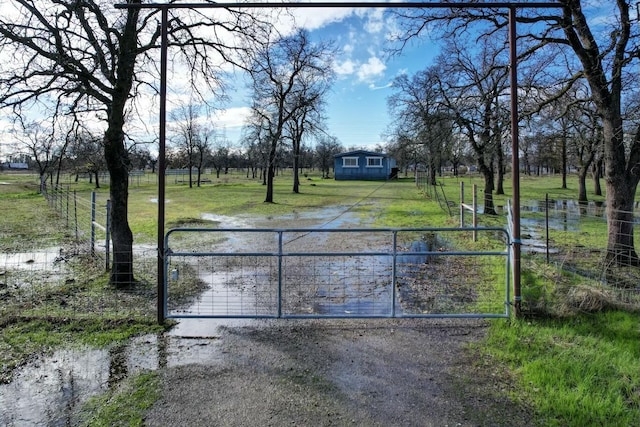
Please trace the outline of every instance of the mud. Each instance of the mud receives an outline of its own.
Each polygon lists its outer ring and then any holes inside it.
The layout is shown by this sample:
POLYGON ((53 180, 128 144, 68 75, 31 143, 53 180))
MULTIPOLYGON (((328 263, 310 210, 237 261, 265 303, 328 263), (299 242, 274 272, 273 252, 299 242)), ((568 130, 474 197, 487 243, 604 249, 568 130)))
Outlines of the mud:
MULTIPOLYGON (((210 359, 162 371, 163 385, 162 396, 144 420, 147 426, 189 425, 194 426, 298 425, 331 426, 424 426, 531 425, 529 411, 504 397, 508 383, 495 378, 484 366, 480 371, 467 356, 466 345, 484 336, 486 323, 475 320, 353 320, 245 321, 241 325, 218 327, 219 339, 210 359)), ((192 329, 182 324, 174 333, 208 334, 213 331, 200 324, 192 329)))

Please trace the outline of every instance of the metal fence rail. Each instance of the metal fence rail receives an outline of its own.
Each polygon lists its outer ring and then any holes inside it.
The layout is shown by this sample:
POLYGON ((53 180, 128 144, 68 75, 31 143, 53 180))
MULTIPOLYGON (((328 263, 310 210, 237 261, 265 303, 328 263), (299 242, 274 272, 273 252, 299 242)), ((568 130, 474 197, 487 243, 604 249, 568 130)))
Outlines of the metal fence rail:
POLYGON ((351 317, 366 318, 389 317, 509 317, 509 235, 502 228, 318 229, 196 229, 179 228, 170 230, 165 237, 165 291, 164 310, 165 318, 338 318, 351 317), (462 251, 456 249, 456 240, 469 240, 473 232, 482 234, 498 250, 462 251), (181 301, 180 290, 184 285, 197 283, 204 290, 197 301, 181 301))

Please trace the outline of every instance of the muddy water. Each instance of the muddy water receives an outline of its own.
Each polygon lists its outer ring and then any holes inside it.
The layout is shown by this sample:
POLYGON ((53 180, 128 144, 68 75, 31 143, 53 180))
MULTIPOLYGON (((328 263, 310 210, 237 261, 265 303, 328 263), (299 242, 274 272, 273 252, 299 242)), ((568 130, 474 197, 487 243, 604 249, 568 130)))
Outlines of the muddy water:
POLYGON ((138 337, 126 344, 114 346, 108 349, 97 349, 85 348, 60 350, 51 355, 34 362, 16 372, 12 383, 0 385, 0 426, 64 426, 73 425, 78 409, 90 397, 98 394, 118 385, 122 379, 145 370, 154 370, 165 367, 179 366, 204 360, 216 360, 217 349, 216 338, 216 330, 211 324, 206 334, 180 336, 174 333, 163 335, 150 335, 138 337))

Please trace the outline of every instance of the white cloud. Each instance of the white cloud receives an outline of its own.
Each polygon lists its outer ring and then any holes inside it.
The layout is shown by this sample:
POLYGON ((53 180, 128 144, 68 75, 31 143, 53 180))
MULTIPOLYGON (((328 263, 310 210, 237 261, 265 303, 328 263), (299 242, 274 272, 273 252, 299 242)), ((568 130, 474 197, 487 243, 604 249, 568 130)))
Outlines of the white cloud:
POLYGON ((216 128, 237 129, 242 127, 245 123, 246 118, 252 113, 250 107, 233 107, 217 112, 213 118, 213 123, 216 128))
POLYGON ((294 11, 295 21, 298 26, 311 31, 314 30, 319 29, 331 23, 339 22, 347 18, 353 14, 353 9, 347 8, 303 8, 294 11))
POLYGON ((355 62, 350 59, 348 59, 340 63, 337 63, 334 68, 336 73, 340 76, 352 75, 355 72, 357 65, 355 62))
POLYGON ((373 78, 383 75, 386 68, 386 66, 377 56, 371 56, 366 63, 362 64, 357 72, 357 75, 360 81, 367 81, 373 78))
POLYGON ((353 44, 349 43, 347 44, 345 44, 345 45, 342 49, 343 52, 348 55, 354 52, 355 48, 353 44))
POLYGON ((392 83, 390 82, 381 86, 376 86, 375 84, 371 83, 368 85, 369 89, 374 90, 379 90, 388 88, 392 86, 392 83))
POLYGON ((385 10, 381 8, 369 10, 367 15, 367 19, 364 24, 364 28, 367 32, 371 34, 375 34, 379 33, 384 29, 386 25, 384 19, 384 14, 385 10))

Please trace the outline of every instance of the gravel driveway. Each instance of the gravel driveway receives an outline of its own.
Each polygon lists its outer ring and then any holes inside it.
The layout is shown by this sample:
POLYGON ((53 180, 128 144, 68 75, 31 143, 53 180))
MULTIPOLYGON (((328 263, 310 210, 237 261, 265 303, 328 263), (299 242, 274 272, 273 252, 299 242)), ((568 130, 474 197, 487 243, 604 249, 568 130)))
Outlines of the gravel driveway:
MULTIPOLYGON (((282 426, 286 425, 329 426, 355 425, 360 426, 533 426, 528 408, 512 403, 507 396, 510 387, 508 376, 475 354, 467 344, 479 341, 486 332, 486 323, 478 320, 446 319, 377 319, 371 320, 265 320, 246 321, 234 326, 219 326, 211 339, 203 343, 196 338, 193 345, 200 346, 198 362, 161 371, 163 395, 148 414, 145 423, 150 426, 282 426)), ((185 335, 202 333, 183 323, 172 334, 185 335)))

